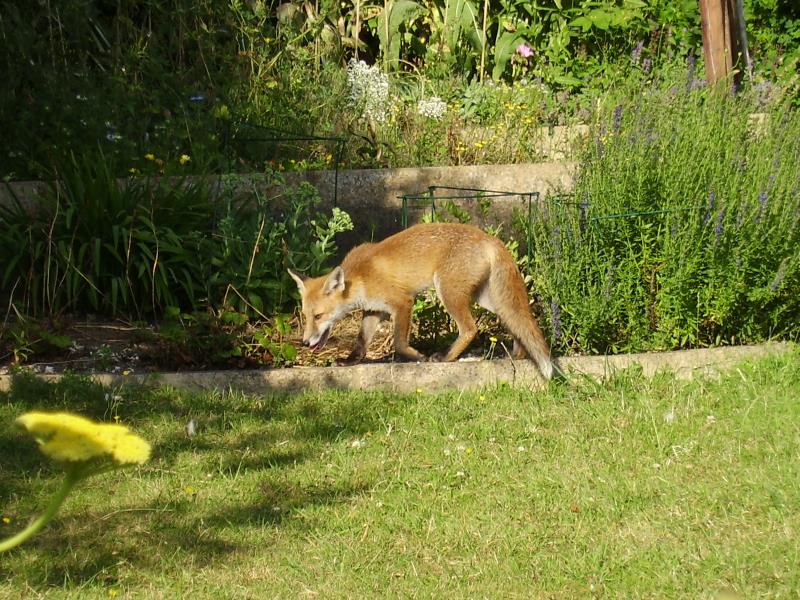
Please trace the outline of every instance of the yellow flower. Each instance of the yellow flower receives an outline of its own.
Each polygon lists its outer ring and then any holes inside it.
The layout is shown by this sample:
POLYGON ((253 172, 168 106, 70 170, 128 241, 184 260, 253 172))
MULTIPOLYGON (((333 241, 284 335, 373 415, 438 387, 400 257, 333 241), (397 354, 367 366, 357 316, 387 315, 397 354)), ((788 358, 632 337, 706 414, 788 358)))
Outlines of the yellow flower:
POLYGON ((150 153, 148 153, 144 155, 144 158, 149 161, 154 161, 155 159, 155 158, 154 154, 150 153))
POLYGON ((191 157, 190 156, 186 154, 182 154, 179 159, 179 161, 181 165, 185 165, 191 161, 191 157))
POLYGON ((11 523, 11 518, 6 516, 3 516, 2 519, 3 524, 7 525, 11 523))
POLYGON ((99 424, 79 416, 68 413, 29 412, 17 418, 17 422, 27 429, 29 433, 35 437, 43 453, 59 461, 82 462, 97 458, 109 458, 119 465, 144 463, 150 456, 150 445, 143 439, 129 431, 127 427, 117 424, 99 424))

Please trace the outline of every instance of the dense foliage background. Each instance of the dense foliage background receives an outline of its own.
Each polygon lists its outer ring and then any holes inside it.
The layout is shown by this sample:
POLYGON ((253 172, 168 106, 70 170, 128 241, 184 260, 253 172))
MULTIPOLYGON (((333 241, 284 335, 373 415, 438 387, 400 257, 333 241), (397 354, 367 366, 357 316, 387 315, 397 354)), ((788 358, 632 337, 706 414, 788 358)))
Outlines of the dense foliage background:
MULTIPOLYGON (((118 155, 120 167, 135 172, 223 171, 231 168, 231 156, 226 152, 225 131, 231 118, 244 118, 288 132, 349 137, 344 158, 350 164, 393 165, 528 159, 524 156, 501 155, 432 143, 420 132, 418 101, 436 96, 455 108, 445 119, 445 140, 466 123, 492 123, 509 104, 525 104, 525 118, 536 124, 585 120, 597 97, 626 77, 632 68, 649 71, 663 63, 701 54, 697 0, 550 0, 524 3, 509 0, 363 1, 224 2, 175 0, 59 0, 49 3, 4 1, 0 6, 0 64, 6 89, 0 97, 0 124, 5 142, 0 158, 0 177, 15 179, 45 178, 53 163, 69 151, 102 148, 106 155, 118 155), (371 120, 352 108, 353 92, 344 66, 355 57, 392 74, 393 97, 402 101, 371 120), (513 84, 514 91, 499 89, 493 83, 513 84), (159 163, 144 159, 150 153, 159 163)), ((745 7, 757 81, 783 81, 796 93, 800 38, 800 6, 791 0, 745 0, 745 7)), ((327 167, 333 158, 332 145, 320 142, 261 156, 264 161, 289 158, 327 167)))

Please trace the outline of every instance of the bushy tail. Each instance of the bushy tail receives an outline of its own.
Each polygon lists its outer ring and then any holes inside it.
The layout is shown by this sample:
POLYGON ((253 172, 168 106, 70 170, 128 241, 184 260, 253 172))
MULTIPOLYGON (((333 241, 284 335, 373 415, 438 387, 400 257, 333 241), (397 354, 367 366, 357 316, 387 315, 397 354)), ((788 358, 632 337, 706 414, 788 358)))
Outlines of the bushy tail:
POLYGON ((544 377, 549 380, 553 377, 554 369, 550 348, 537 321, 531 312, 526 288, 523 279, 510 254, 502 244, 499 245, 489 280, 491 295, 496 313, 504 325, 519 342, 534 361, 544 377))

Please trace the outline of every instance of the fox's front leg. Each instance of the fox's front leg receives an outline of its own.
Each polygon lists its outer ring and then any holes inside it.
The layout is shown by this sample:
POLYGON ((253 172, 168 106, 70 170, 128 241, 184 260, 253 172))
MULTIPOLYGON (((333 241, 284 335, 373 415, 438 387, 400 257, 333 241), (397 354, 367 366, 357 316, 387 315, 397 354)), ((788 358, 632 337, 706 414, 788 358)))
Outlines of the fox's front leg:
POLYGON ((337 364, 344 365, 349 365, 358 363, 364 358, 379 323, 389 317, 388 313, 377 311, 364 311, 360 331, 354 348, 347 358, 336 362, 337 364))
POLYGON ((426 357, 418 351, 409 345, 410 328, 413 303, 412 297, 395 308, 394 316, 394 351, 396 360, 419 361, 425 361, 426 357))

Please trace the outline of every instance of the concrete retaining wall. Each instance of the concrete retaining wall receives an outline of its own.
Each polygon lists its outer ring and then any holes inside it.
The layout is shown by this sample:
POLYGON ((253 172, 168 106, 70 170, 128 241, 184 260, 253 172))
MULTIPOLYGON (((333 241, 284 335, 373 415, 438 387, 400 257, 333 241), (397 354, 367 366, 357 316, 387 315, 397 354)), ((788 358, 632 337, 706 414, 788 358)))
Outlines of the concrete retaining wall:
MULTIPOLYGON (((357 230, 343 239, 339 247, 346 248, 357 242, 382 238, 401 229, 402 196, 423 193, 431 186, 443 186, 529 193, 537 192, 543 197, 552 192, 571 190, 576 164, 568 162, 553 162, 549 163, 384 169, 340 170, 337 174, 333 171, 286 172, 285 177, 288 184, 296 185, 305 180, 319 191, 325 209, 335 204, 352 214, 357 230)), ((36 195, 46 188, 42 182, 14 182, 6 185, 0 185, 0 205, 10 206, 15 196, 26 208, 35 209, 36 195)), ((511 209, 520 202, 519 198, 508 197, 493 200, 492 209, 499 220, 507 221, 511 209)), ((418 222, 425 211, 420 207, 409 212, 409 223, 418 222)), ((217 178, 209 178, 209 183, 213 184, 217 178)))

